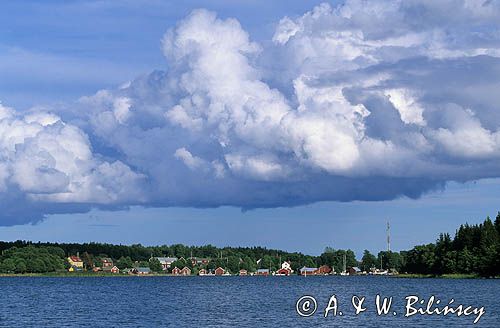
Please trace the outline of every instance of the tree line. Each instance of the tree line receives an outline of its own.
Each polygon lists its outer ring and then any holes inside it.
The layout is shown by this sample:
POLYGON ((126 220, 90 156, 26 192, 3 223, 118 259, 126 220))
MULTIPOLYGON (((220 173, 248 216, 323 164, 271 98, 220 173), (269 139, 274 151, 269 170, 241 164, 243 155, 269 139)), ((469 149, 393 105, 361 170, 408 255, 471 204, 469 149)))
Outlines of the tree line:
POLYGON ((101 261, 102 257, 110 257, 120 269, 142 266, 150 267, 152 271, 162 271, 161 263, 151 258, 165 256, 179 258, 172 266, 182 267, 186 266, 197 272, 199 268, 214 269, 219 266, 225 268, 234 273, 242 269, 253 271, 260 269, 278 270, 282 261, 289 261, 296 272, 302 267, 318 267, 326 264, 338 272, 342 270, 345 262, 346 267, 358 266, 362 270, 367 272, 374 268, 401 272, 438 275, 452 273, 477 274, 483 276, 500 276, 500 211, 493 223, 489 217, 483 223, 474 225, 465 224, 460 226, 453 239, 448 233, 441 234, 435 243, 416 246, 410 250, 398 252, 380 251, 376 256, 365 250, 361 259, 357 260, 352 250, 344 250, 327 247, 321 255, 317 256, 306 255, 299 252, 289 252, 261 247, 227 247, 219 248, 212 245, 198 246, 186 246, 181 244, 157 246, 129 245, 117 245, 102 243, 35 243, 27 241, 4 242, 0 240, 0 273, 38 273, 62 271, 68 268, 67 256, 79 254, 87 269, 102 265, 101 261), (211 260, 205 265, 193 266, 189 257, 207 258, 211 260))

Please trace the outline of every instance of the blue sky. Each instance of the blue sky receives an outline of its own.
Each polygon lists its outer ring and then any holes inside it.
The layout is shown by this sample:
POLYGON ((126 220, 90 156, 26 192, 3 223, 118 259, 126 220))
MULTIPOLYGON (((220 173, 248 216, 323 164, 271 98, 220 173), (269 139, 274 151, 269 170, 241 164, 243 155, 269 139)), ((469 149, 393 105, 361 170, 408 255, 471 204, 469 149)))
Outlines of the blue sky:
POLYGON ((201 1, 161 1, 151 0, 129 1, 34 1, 24 0, 3 3, 0 15, 0 52, 2 60, 0 71, 0 98, 3 103, 19 108, 62 101, 73 100, 84 95, 89 95, 101 89, 115 86, 156 69, 162 69, 167 65, 160 49, 160 40, 167 29, 172 27, 194 9, 205 8, 216 11, 221 17, 236 17, 255 38, 264 39, 272 37, 274 26, 284 15, 299 16, 321 1, 201 1))
POLYGON ((416 244, 433 241, 439 232, 452 232, 463 222, 475 223, 496 214, 500 187, 500 113, 497 106, 500 65, 499 8, 494 2, 472 8, 460 0, 426 3, 339 1, 321 5, 322 1, 148 1, 25 1, 2 3, 0 13, 0 125, 0 155, 0 240, 97 241, 117 243, 172 244, 258 245, 318 254, 327 246, 377 251, 385 247, 385 221, 391 221, 393 249, 407 249, 416 244))

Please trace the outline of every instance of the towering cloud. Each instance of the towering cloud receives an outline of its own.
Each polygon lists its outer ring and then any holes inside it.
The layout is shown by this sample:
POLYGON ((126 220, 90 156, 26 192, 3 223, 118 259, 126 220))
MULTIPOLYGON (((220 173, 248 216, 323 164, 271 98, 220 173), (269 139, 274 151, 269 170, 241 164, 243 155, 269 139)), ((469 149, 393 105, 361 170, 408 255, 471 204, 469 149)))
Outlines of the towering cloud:
POLYGON ((500 94, 496 91, 500 86, 500 4, 494 1, 401 1, 379 2, 353 0, 337 7, 324 4, 295 19, 285 17, 278 23, 272 41, 260 43, 254 42, 235 19, 220 19, 212 12, 197 10, 166 33, 162 41, 167 70, 150 73, 114 90, 103 90, 64 107, 22 114, 0 106, 0 192, 2 224, 31 222, 51 213, 87 210, 91 206, 111 208, 133 205, 156 206, 210 206, 231 205, 246 208, 296 205, 325 200, 343 201, 392 199, 400 196, 419 197, 422 193, 444 187, 447 181, 465 181, 500 176, 500 94))

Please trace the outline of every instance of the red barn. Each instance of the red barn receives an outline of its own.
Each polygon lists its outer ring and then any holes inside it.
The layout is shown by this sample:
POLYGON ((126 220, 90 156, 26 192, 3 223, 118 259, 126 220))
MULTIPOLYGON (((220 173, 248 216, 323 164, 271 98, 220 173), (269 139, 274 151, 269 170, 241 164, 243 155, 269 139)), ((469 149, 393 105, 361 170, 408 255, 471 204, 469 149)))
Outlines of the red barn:
POLYGON ((219 267, 215 269, 215 275, 223 275, 225 274, 225 270, 223 268, 219 267))

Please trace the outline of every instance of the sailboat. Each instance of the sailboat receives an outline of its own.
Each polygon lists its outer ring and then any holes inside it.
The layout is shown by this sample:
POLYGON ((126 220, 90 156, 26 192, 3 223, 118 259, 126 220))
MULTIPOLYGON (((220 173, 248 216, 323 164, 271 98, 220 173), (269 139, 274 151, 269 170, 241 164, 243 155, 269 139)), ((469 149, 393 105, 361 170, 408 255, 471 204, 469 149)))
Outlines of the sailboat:
POLYGON ((346 255, 344 252, 343 263, 343 271, 339 274, 342 276, 348 276, 349 274, 346 270, 346 255))

